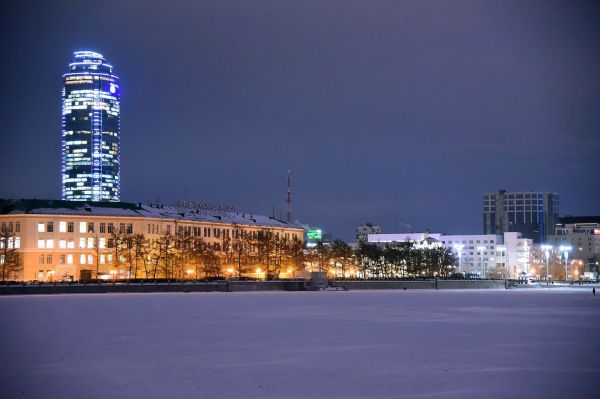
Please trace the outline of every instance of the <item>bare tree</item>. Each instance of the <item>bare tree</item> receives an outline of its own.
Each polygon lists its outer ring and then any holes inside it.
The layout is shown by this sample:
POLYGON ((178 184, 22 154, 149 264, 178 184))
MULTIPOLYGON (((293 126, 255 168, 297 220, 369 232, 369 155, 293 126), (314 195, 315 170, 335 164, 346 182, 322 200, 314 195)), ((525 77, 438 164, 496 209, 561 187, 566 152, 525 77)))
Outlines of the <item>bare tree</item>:
POLYGON ((22 269, 21 260, 18 251, 18 243, 17 239, 13 233, 4 223, 0 228, 0 260, 1 266, 2 282, 13 279, 16 279, 18 274, 22 269))
POLYGON ((140 233, 132 235, 133 258, 134 260, 134 279, 137 279, 140 263, 143 265, 144 273, 145 278, 148 278, 148 257, 150 250, 150 244, 148 239, 146 239, 144 235, 140 233))

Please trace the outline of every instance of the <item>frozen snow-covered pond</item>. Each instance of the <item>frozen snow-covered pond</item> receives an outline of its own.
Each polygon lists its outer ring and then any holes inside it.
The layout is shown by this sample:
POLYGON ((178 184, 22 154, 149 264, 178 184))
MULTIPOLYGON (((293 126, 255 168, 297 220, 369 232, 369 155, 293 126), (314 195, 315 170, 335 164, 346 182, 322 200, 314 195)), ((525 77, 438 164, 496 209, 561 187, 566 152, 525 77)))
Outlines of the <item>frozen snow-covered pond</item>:
POLYGON ((0 297, 0 396, 4 398, 315 398, 439 398, 565 398, 600 398, 600 296, 593 297, 590 289, 570 289, 403 291, 299 292, 68 295, 0 297))

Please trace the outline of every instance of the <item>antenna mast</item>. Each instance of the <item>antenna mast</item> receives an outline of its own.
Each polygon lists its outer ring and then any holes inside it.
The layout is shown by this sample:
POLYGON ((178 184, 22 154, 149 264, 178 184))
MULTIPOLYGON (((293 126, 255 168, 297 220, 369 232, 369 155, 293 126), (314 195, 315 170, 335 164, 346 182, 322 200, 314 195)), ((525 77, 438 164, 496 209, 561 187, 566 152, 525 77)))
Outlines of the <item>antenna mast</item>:
POLYGON ((286 204, 287 202, 286 214, 287 224, 291 224, 292 215, 291 200, 292 202, 291 185, 291 172, 289 168, 288 170, 287 183, 288 187, 287 189, 286 204))

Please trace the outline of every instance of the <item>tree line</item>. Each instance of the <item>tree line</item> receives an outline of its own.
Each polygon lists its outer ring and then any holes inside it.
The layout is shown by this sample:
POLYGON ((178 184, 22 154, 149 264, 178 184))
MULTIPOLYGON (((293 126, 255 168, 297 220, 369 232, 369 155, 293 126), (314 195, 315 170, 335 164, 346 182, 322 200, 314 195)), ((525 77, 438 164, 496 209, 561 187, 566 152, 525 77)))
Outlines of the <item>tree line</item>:
POLYGON ((390 243, 382 245, 367 243, 361 243, 354 249, 341 240, 335 240, 329 245, 324 245, 320 243, 311 251, 307 255, 306 263, 312 270, 325 271, 331 276, 339 278, 363 278, 386 279, 422 276, 435 276, 446 277, 454 273, 457 260, 450 250, 440 247, 429 248, 425 247, 420 247, 408 242, 398 243, 390 243))
POLYGON ((295 237, 289 238, 279 232, 268 229, 252 230, 234 229, 232 236, 222 236, 216 241, 193 236, 185 231, 165 232, 156 238, 150 239, 140 233, 135 234, 116 231, 112 232, 107 242, 106 248, 101 248, 97 237, 94 244, 95 258, 95 275, 100 276, 102 269, 100 259, 110 257, 110 263, 115 269, 125 271, 128 278, 141 278, 154 279, 158 278, 177 279, 187 278, 206 279, 229 277, 242 277, 248 274, 260 274, 270 278, 290 269, 297 270, 303 259, 303 242, 295 237))

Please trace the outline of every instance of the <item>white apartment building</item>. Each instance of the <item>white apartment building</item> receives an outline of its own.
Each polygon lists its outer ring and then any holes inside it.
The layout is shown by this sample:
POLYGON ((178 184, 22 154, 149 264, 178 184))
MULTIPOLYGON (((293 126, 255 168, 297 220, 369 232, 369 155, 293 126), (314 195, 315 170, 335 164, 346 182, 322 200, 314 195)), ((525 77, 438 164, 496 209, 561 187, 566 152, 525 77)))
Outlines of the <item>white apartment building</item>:
POLYGON ((433 247, 440 246, 449 249, 459 259, 458 272, 478 274, 485 277, 493 275, 503 275, 507 277, 516 278, 522 274, 529 275, 533 243, 531 239, 522 238, 521 233, 513 232, 507 232, 502 235, 487 234, 479 235, 450 235, 438 233, 406 233, 384 234, 369 234, 368 243, 414 242, 420 245, 433 247))

